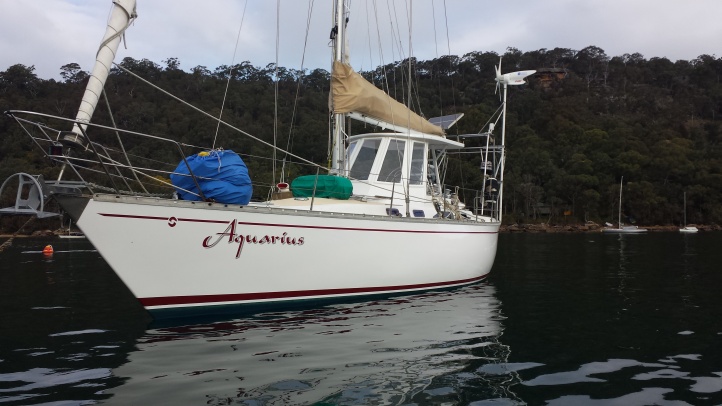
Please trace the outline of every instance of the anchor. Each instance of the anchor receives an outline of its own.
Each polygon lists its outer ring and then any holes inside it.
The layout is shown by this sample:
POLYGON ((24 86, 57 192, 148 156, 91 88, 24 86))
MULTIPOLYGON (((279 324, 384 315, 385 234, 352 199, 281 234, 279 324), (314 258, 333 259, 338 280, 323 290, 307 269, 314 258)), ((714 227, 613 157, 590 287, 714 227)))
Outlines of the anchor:
POLYGON ((14 206, 4 208, 0 209, 0 215, 4 214, 17 215, 34 215, 38 218, 45 218, 59 216, 59 213, 45 211, 45 205, 50 196, 49 192, 42 175, 35 176, 22 172, 9 176, 0 187, 0 197, 5 188, 14 177, 18 179, 17 193, 14 206))

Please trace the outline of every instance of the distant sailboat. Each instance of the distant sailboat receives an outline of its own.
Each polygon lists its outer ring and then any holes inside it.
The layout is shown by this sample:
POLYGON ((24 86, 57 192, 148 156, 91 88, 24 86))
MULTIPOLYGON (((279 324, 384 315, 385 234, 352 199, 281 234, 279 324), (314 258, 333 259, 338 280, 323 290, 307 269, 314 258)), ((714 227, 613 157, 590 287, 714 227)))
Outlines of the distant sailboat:
POLYGON ((82 232, 78 231, 73 231, 72 228, 72 219, 70 219, 69 222, 67 232, 63 234, 58 234, 59 238, 64 239, 82 239, 86 238, 84 234, 82 232))
POLYGON ((697 227, 691 226, 687 226, 686 211, 686 192, 684 192, 684 226, 678 230, 682 233, 696 233, 699 231, 697 227))
POLYGON ((603 233, 618 233, 630 234, 645 233, 649 230, 632 225, 628 226, 623 225, 621 221, 622 207, 622 188, 623 176, 620 181, 619 203, 618 218, 618 228, 609 227, 602 229, 603 233))

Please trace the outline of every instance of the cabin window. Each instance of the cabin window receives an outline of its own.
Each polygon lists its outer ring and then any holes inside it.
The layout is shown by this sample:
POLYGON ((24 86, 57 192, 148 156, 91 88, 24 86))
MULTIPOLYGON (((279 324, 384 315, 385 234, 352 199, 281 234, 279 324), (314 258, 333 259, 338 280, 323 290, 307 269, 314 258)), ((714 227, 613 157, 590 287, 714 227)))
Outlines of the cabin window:
POLYGON ((378 181, 398 183, 401 179, 402 169, 402 164, 404 159, 405 145, 405 141, 391 139, 378 177, 378 181))
POLYGON ((419 185, 423 183, 423 173, 425 158, 425 147, 424 143, 414 142, 413 144, 409 183, 412 185, 419 185))
POLYGON ((413 210, 413 216, 416 217, 425 217, 425 212, 422 210, 413 210))
POLYGON ((350 143, 348 147, 346 156, 348 160, 352 159, 353 155, 353 150, 354 152, 355 148, 359 142, 358 141, 354 141, 350 143))
POLYGON ((376 155, 377 155, 381 139, 367 139, 363 140, 357 155, 352 165, 350 172, 350 177, 354 179, 363 180, 368 180, 376 155))

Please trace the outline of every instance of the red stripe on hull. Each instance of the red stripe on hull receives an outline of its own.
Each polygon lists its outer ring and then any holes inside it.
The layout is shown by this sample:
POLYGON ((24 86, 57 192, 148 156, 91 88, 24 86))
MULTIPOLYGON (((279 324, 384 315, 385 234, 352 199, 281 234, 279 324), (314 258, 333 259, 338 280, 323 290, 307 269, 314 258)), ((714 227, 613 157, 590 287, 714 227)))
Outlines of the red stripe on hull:
MULTIPOLYGON (((169 217, 151 216, 127 215, 122 214, 104 213, 97 213, 104 217, 108 217, 125 218, 134 219, 157 220, 168 221, 169 217)), ((229 221, 221 220, 204 220, 198 219, 178 218, 177 221, 193 222, 212 223, 223 224, 227 224, 229 221)))
MULTIPOLYGON (((238 221, 237 225, 244 225, 291 228, 320 229, 332 230, 351 231, 391 232, 394 233, 410 233, 433 234, 496 234, 499 232, 483 231, 435 231, 388 229, 364 228, 341 227, 321 226, 300 225, 267 223, 245 222, 238 221)), ((105 213, 97 213, 102 216, 109 217, 168 221, 170 217, 128 215, 105 213)), ((188 218, 177 218, 177 222, 197 222, 206 223, 227 224, 229 221, 217 220, 189 219, 188 218)))
POLYGON ((194 306, 205 305, 211 305, 226 302, 242 303, 272 300, 285 300, 302 297, 315 298, 320 298, 345 295, 373 294, 394 291, 406 291, 439 288, 472 283, 485 279, 487 275, 461 280, 436 283, 380 287, 312 290, 273 292, 263 292, 236 294, 158 297, 138 298, 142 305, 147 308, 151 308, 159 306, 167 306, 190 305, 194 306))

